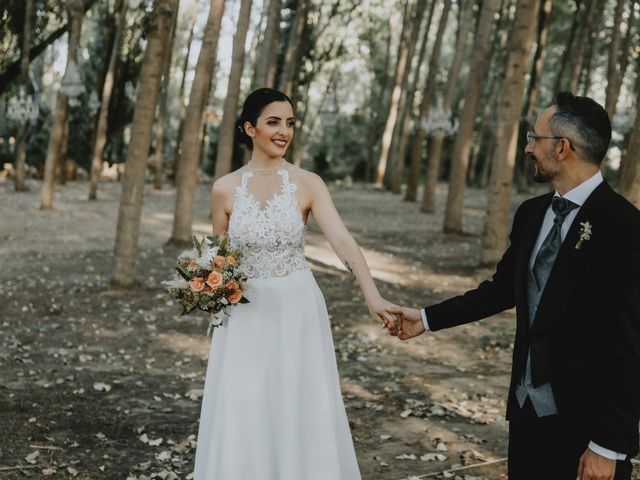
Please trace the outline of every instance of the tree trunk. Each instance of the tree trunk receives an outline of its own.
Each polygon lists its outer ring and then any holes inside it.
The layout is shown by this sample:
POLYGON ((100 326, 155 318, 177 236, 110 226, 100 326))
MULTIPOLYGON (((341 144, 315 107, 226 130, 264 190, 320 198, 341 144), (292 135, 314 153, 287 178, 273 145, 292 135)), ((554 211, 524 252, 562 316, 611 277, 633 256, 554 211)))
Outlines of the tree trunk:
POLYGON ((149 148, 151 141, 153 121, 168 47, 174 12, 178 9, 178 0, 155 0, 152 15, 153 22, 147 38, 147 43, 140 73, 134 115, 131 130, 131 140, 128 148, 120 199, 114 255, 114 266, 110 285, 115 288, 127 288, 136 284, 135 275, 135 265, 137 254, 145 174, 149 148))
MULTIPOLYGON (((412 87, 413 94, 412 94, 408 120, 414 119, 414 103, 418 84, 420 80, 421 65, 425 58, 430 31, 435 9, 436 1, 432 1, 426 23, 419 55, 420 62, 415 74, 412 87)), ((422 151, 420 148, 420 154, 416 160, 413 156, 415 147, 412 147, 412 152, 410 166, 410 172, 407 187, 405 194, 404 201, 415 201, 417 196, 417 190, 420 174, 420 168, 422 151)), ((418 122, 414 120, 413 123, 409 121, 404 124, 403 132, 398 156, 402 159, 402 167, 404 170, 404 165, 408 141, 412 130, 422 129, 418 122)))
MULTIPOLYGON (((385 58, 382 70, 383 74, 376 76, 379 84, 379 91, 377 97, 375 94, 373 81, 371 89, 371 109, 368 146, 368 153, 365 171, 365 178, 367 182, 373 180, 372 174, 375 151, 378 136, 381 126, 380 121, 385 104, 386 93, 388 89, 390 76, 388 73, 391 56, 392 32, 393 27, 392 16, 389 21, 389 29, 387 33, 385 48, 385 58), (374 97, 377 100, 373 101, 374 97)), ((427 31, 428 33, 429 24, 427 24, 427 31)), ((435 5, 434 1, 431 5, 435 5)))
POLYGON ((387 168, 393 133, 398 116, 402 90, 404 84, 410 68, 409 63, 409 53, 411 30, 411 22, 412 0, 407 1, 401 36, 398 48, 398 54, 394 78, 394 85, 390 101, 390 105, 385 123, 381 141, 375 181, 376 187, 382 187, 385 173, 387 168))
POLYGON ((309 0, 300 0, 297 2, 297 9, 290 34, 285 55, 282 74, 280 80, 279 89, 291 98, 294 94, 294 87, 297 83, 296 78, 299 72, 299 65, 303 52, 301 47, 303 43, 302 39, 310 8, 309 0))
POLYGON ((581 75, 584 52, 587 46, 596 9, 597 4, 597 0, 587 0, 586 10, 583 22, 581 26, 580 35, 575 49, 572 53, 571 60, 571 66, 570 70, 571 76, 568 88, 570 92, 576 92, 578 87, 578 83, 581 75))
MULTIPOLYGON (((452 105, 464 56, 467 37, 472 25, 473 1, 468 0, 465 8, 458 31, 458 37, 456 43, 454 58, 448 74, 444 96, 442 100, 442 106, 445 112, 451 112, 452 105)), ((441 161, 444 144, 444 132, 438 131, 432 135, 429 147, 427 175, 426 175, 421 208, 421 212, 431 213, 435 213, 435 204, 436 188, 439 175, 441 161)), ((433 68, 437 68, 435 64, 433 68)))
POLYGON ((197 18, 198 8, 198 3, 196 2, 192 8, 189 34, 186 41, 187 49, 183 64, 181 81, 179 91, 178 98, 179 114, 178 112, 179 126, 177 131, 175 148, 174 151, 172 169, 172 174, 175 181, 178 162, 181 155, 181 142, 183 130, 185 110, 184 93, 190 54, 193 40, 194 30, 197 18))
POLYGON ((228 87, 223 109, 223 115, 219 129, 216 159, 215 178, 219 178, 230 172, 235 141, 235 126, 242 73, 244 64, 245 45, 250 19, 252 0, 242 0, 236 31, 233 42, 232 63, 228 83, 228 87))
MULTIPOLYGON (((624 163, 625 164, 624 175, 621 179, 620 186, 620 193, 624 196, 637 207, 640 208, 640 90, 636 103, 636 118, 632 129, 624 163)), ((637 84, 640 85, 640 80, 637 84)))
POLYGON ((629 62, 630 53, 629 48, 632 35, 632 24, 635 17, 632 3, 627 20, 627 30, 621 47, 620 45, 621 35, 621 27, 626 0, 618 0, 616 6, 612 37, 609 47, 609 55, 607 69, 607 79, 605 108, 611 119, 614 117, 623 79, 629 62))
POLYGON ((63 132, 59 146, 60 148, 57 157, 57 164, 56 173, 54 176, 59 185, 66 185, 67 171, 66 167, 67 163, 68 144, 69 126, 69 112, 67 108, 65 112, 65 117, 63 121, 64 129, 63 127, 63 132))
POLYGON ((405 147, 402 143, 407 141, 413 110, 416 89, 427 40, 423 40, 418 56, 414 59, 415 49, 426 6, 426 0, 417 0, 412 17, 412 29, 408 52, 409 65, 402 89, 399 106, 398 120, 394 128, 390 151, 389 160, 385 174, 388 180, 388 186, 394 193, 399 194, 401 189, 402 177, 405 163, 404 158, 405 147), (410 70, 414 72, 410 82, 410 70), (410 68, 415 62, 415 69, 410 68))
POLYGON ((155 150, 152 162, 154 166, 154 189, 161 190, 164 182, 164 135, 166 119, 168 95, 168 88, 171 75, 171 70, 173 54, 173 48, 175 40, 177 26, 178 12, 176 11, 173 16, 173 20, 168 49, 165 61, 160 93, 159 97, 158 114, 156 125, 156 132, 155 150))
POLYGON ((487 211, 482 248, 482 263, 487 264, 497 262, 504 250, 508 225, 508 217, 510 209, 510 200, 517 143, 518 125, 524 91, 524 82, 530 59, 531 48, 535 31, 535 22, 530 21, 536 14, 540 0, 518 0, 506 69, 497 110, 496 144, 492 162, 492 168, 487 211))
POLYGON ((581 18, 581 7, 582 0, 575 0, 576 8, 572 18, 572 22, 566 46, 562 57, 559 71, 554 83, 553 92, 556 93, 560 91, 564 84, 563 79, 569 60, 572 56, 574 48, 573 45, 575 40, 575 36, 579 26, 581 18))
MULTIPOLYGON (((24 92, 26 99, 28 94, 29 53, 31 41, 31 35, 33 16, 33 0, 25 0, 25 14, 22 38, 21 60, 20 83, 20 91, 24 92)), ((16 156, 15 165, 15 191, 26 191, 25 181, 26 175, 26 161, 25 146, 29 121, 28 115, 25 115, 21 122, 17 136, 16 156)))
POLYGON ((536 49, 534 55, 533 62, 523 109, 523 120, 520 125, 518 136, 518 145, 516 163, 516 179, 519 191, 522 192, 526 191, 528 178, 527 171, 527 161, 524 152, 526 137, 526 131, 531 129, 535 121, 534 114, 537 102, 538 92, 538 81, 541 76, 547 42, 548 41, 549 21, 551 17, 552 7, 552 0, 544 0, 540 2, 538 15, 536 49))
POLYGON ((116 4, 117 13, 116 24, 116 31, 109 62, 107 73, 103 84, 101 104, 97 122, 94 146, 91 164, 90 183, 89 200, 93 200, 97 199, 97 190, 103 163, 103 157, 107 139, 108 116, 109 106, 115 80, 116 64, 121 47, 124 28, 126 21, 126 14, 128 7, 128 0, 119 0, 119 5, 116 4))
MULTIPOLYGON (((65 125, 67 118, 67 109, 68 97, 60 92, 58 92, 51 130, 47 153, 44 168, 44 176, 41 199, 41 204, 40 208, 43 210, 49 210, 53 209, 53 198, 55 179, 55 168, 64 135, 65 125)), ((66 68, 69 68, 69 63, 75 63, 77 58, 77 48, 79 43, 84 12, 84 4, 83 0, 74 0, 68 2, 68 13, 71 26, 68 45, 67 64, 66 68)))
POLYGON ((202 128, 203 112, 208 100, 210 87, 215 65, 216 55, 224 7, 224 0, 212 0, 202 44, 197 63, 188 106, 186 110, 181 140, 182 152, 177 166, 176 179, 176 202, 172 235, 168 243, 178 246, 188 246, 191 242, 195 189, 196 191, 197 183, 201 145, 198 139, 202 128))
POLYGON ((495 13, 498 6, 498 0, 485 0, 483 3, 477 30, 473 45, 475 50, 464 95, 465 100, 463 109, 459 119, 459 125, 453 149, 449 179, 449 189, 446 206, 444 230, 462 232, 462 216, 465 182, 476 115, 482 95, 484 80, 487 76, 489 63, 489 52, 491 48, 491 35, 495 13))
POLYGON ((257 58, 255 74, 252 84, 252 90, 263 87, 272 87, 274 79, 277 50, 279 42, 281 13, 282 7, 282 0, 270 0, 267 15, 267 22, 263 37, 257 52, 257 58))

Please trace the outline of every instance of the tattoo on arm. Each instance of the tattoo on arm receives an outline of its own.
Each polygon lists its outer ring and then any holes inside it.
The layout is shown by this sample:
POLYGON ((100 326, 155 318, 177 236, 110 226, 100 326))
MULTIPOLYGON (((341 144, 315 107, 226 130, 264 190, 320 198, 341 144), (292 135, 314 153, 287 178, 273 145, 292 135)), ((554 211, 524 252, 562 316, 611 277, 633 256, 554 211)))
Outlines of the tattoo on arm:
POLYGON ((357 278, 356 277, 349 262, 347 260, 343 260, 343 262, 345 266, 352 276, 353 278, 357 278))

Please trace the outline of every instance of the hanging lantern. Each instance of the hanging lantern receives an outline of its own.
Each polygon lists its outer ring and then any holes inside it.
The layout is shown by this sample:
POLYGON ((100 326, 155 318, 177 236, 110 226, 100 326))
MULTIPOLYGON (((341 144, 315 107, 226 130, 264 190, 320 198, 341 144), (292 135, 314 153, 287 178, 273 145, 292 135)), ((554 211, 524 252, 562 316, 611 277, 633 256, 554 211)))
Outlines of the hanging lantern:
POLYGON ((68 64, 61 82, 60 92, 68 97, 70 106, 77 106, 78 104, 77 97, 82 94, 85 90, 84 84, 82 82, 75 62, 71 61, 68 64))
POLYGON ((339 110, 336 98, 335 93, 327 95, 324 100, 322 105, 319 111, 319 115, 321 119, 322 123, 332 126, 336 124, 339 110))
POLYGON ((452 115, 450 110, 443 107, 443 102, 441 97, 436 98, 436 105, 430 109, 428 117, 426 121, 422 121, 421 125, 426 135, 433 135, 442 137, 451 136, 456 133, 459 125, 458 119, 452 120, 451 117, 452 115))
POLYGON ((88 104, 88 106, 90 110, 91 116, 93 116, 97 113, 99 106, 100 108, 101 103, 95 90, 94 89, 91 93, 88 104))
POLYGON ((39 113, 39 103, 37 98, 30 95, 27 95, 25 89, 21 86, 19 94, 17 97, 13 97, 9 99, 7 107, 7 118, 23 124, 28 118, 32 124, 36 123, 39 113))

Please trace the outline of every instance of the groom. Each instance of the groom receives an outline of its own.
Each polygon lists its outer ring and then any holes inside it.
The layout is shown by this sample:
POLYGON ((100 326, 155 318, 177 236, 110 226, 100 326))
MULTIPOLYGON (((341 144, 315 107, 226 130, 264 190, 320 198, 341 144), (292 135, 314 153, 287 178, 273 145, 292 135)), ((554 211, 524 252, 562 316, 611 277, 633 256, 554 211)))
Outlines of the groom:
POLYGON ((395 307, 387 310, 399 318, 398 337, 404 340, 422 334, 479 320, 516 306, 517 320, 512 369, 506 416, 510 422, 508 459, 509 480, 564 480, 629 479, 631 475, 631 458, 638 453, 640 406, 640 211, 615 192, 602 177, 599 167, 606 154, 611 137, 611 125, 606 111, 592 99, 563 92, 537 119, 534 131, 528 132, 525 152, 534 164, 534 179, 539 182, 552 182, 555 192, 525 201, 515 212, 509 246, 498 264, 493 277, 467 293, 422 309, 395 307))

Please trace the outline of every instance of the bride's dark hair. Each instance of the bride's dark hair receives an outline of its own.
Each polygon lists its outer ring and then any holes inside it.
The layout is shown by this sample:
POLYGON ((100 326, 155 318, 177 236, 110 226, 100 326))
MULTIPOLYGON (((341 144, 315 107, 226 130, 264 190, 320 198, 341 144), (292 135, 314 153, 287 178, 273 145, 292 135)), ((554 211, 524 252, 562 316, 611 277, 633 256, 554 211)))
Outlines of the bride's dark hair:
POLYGON ((266 106, 274 102, 289 102, 293 109, 293 103, 289 97, 281 91, 269 88, 260 88, 250 93, 244 101, 242 112, 239 118, 236 122, 236 128, 237 140, 244 144, 249 150, 253 150, 253 143, 251 138, 246 132, 244 128, 245 121, 255 126, 258 118, 266 106))

